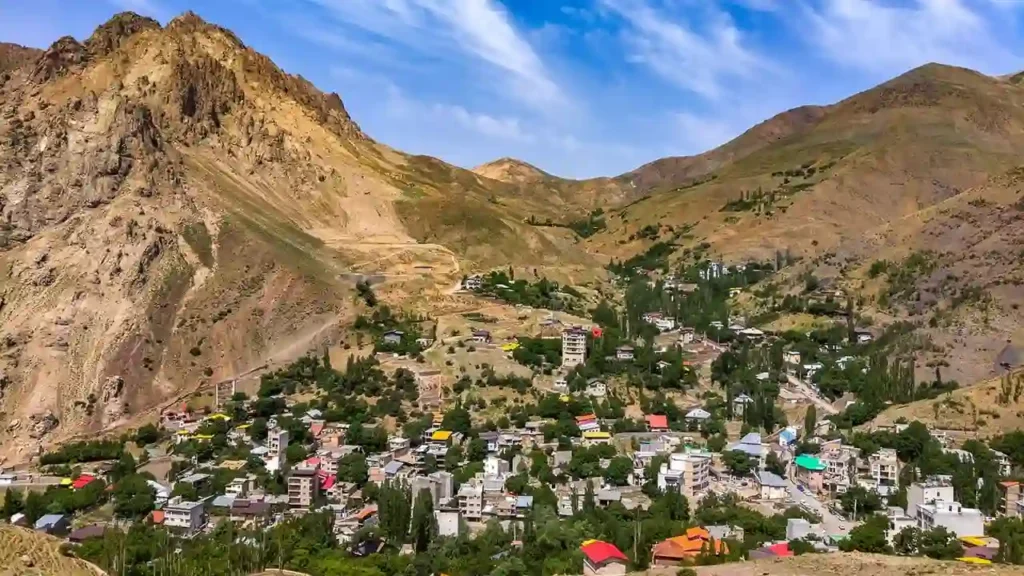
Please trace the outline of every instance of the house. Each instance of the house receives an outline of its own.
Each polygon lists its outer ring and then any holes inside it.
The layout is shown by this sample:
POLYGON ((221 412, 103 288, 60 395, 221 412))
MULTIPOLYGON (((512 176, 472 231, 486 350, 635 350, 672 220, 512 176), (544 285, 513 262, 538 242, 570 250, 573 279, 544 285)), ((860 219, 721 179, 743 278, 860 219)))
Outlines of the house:
POLYGON ((760 499, 766 501, 772 501, 785 500, 788 496, 788 486, 785 480, 779 476, 766 470, 758 470, 754 472, 754 477, 760 488, 760 499))
POLYGON ((225 494, 239 498, 243 498, 247 496, 250 488, 249 479, 246 477, 236 477, 229 482, 225 488, 225 494))
POLYGON ((938 500, 928 504, 919 504, 917 508, 918 528, 922 530, 928 530, 940 526, 944 527, 958 537, 983 535, 985 522, 984 515, 980 510, 972 508, 964 508, 959 502, 938 500))
POLYGON ((34 525, 34 529, 51 535, 62 536, 67 534, 70 529, 70 518, 62 514, 46 514, 38 519, 34 525))
MULTIPOLYGON (((899 463, 896 450, 888 448, 883 448, 868 457, 870 476, 877 486, 896 486, 898 483, 899 463)), ((908 513, 913 515, 914 511, 908 506, 908 513)))
POLYGON ((647 427, 649 431, 655 432, 666 431, 669 429, 667 417, 666 415, 650 414, 646 416, 647 427))
POLYGON ((1005 477, 1012 475, 1012 466, 1008 456, 1000 451, 994 450, 990 450, 999 468, 999 475, 1005 477))
POLYGON ((783 360, 785 364, 794 365, 799 365, 801 362, 801 355, 799 351, 792 350, 788 350, 783 352, 783 360))
POLYGON ((761 340, 765 337, 765 333, 761 330, 756 328, 751 327, 749 328, 745 328, 738 331, 737 335, 742 338, 751 341, 757 341, 761 340))
POLYGON ((553 386, 553 391, 560 393, 569 393, 569 388, 568 381, 564 377, 560 377, 555 380, 553 386))
POLYGON ((779 432, 779 445, 786 448, 796 442, 798 435, 795 427, 789 426, 779 432))
POLYGON ((708 420, 712 416, 709 412, 699 407, 689 410, 685 416, 685 420, 688 422, 698 423, 698 424, 708 420))
POLYGON ((600 426, 594 413, 578 416, 576 418, 577 427, 583 432, 594 431, 600 430, 600 426))
POLYGON ((816 373, 824 368, 823 364, 819 362, 804 364, 803 366, 804 378, 807 380, 811 380, 816 373))
POLYGON ((425 337, 421 337, 416 340, 417 345, 425 349, 430 347, 434 343, 433 339, 425 337))
POLYGON ((164 509, 164 525, 170 528, 177 528, 192 532, 198 531, 204 527, 206 523, 206 516, 205 507, 203 502, 186 501, 178 499, 170 501, 164 509))
POLYGON ((81 490, 98 479, 95 476, 84 474, 74 480, 71 487, 75 490, 81 490))
POLYGON ((396 345, 400 344, 404 335, 404 332, 397 330, 389 330, 383 334, 383 344, 396 345))
POLYGON ((462 285, 463 289, 468 290, 479 290, 482 286, 483 282, 481 276, 477 275, 472 275, 474 276, 469 276, 463 279, 462 285))
POLYGON ((769 451, 768 447, 762 443, 760 433, 752 432, 743 437, 737 442, 731 443, 726 446, 726 451, 740 451, 745 453, 750 457, 758 462, 758 467, 763 468, 769 451))
POLYGON ((461 526, 461 516, 458 510, 435 510, 434 513, 438 530, 437 535, 443 537, 459 537, 461 526))
POLYGON ((477 343, 483 344, 491 342, 491 335, 489 331, 480 329, 472 330, 472 340, 477 343))
POLYGON ((854 332, 856 339, 857 344, 864 344, 872 342, 874 338, 873 334, 869 330, 861 329, 855 329, 854 332))
POLYGON ((80 544, 89 540, 102 539, 106 532, 106 527, 98 524, 94 524, 71 531, 68 535, 68 540, 73 543, 80 544))
POLYGON ((711 461, 712 457, 710 453, 696 450, 689 450, 682 453, 674 453, 669 455, 669 461, 661 465, 656 482, 660 491, 676 490, 691 500, 696 501, 708 488, 710 481, 711 461))
POLYGON ((809 454, 801 454, 795 458, 794 462, 796 480, 813 492, 818 493, 822 492, 824 484, 824 473, 827 467, 819 459, 809 454))
POLYGON ((733 413, 735 417, 742 418, 748 405, 753 403, 754 401, 751 397, 745 394, 742 394, 733 400, 733 413))
POLYGON ((585 540, 580 548, 584 555, 583 570, 584 576, 598 576, 621 575, 626 573, 628 559, 622 551, 612 544, 597 540, 585 540))
POLYGON ((610 444, 611 440, 611 433, 600 431, 583 432, 583 442, 584 446, 593 446, 603 444, 610 444))
POLYGON ((488 456, 484 461, 484 476, 498 476, 510 474, 510 465, 507 460, 494 456, 488 456))
POLYGON ((701 527, 693 527, 687 529, 685 534, 667 539, 653 546, 651 565, 656 567, 675 566, 692 561, 706 549, 710 554, 713 545, 715 555, 727 554, 728 546, 720 539, 713 539, 708 529, 701 527))
POLYGON ((233 522, 237 523, 259 525, 269 520, 271 513, 271 504, 263 501, 253 501, 242 499, 235 499, 229 509, 229 519, 233 522))
POLYGON ((607 389, 605 383, 597 379, 592 379, 587 383, 586 395, 592 397, 604 397, 607 393, 607 389))
POLYGON ((616 348, 616 359, 622 361, 626 361, 633 360, 635 356, 634 353, 634 347, 626 345, 616 348))
POLYGON ((685 346, 693 342, 695 333, 693 327, 681 327, 679 333, 678 344, 681 346, 685 346))
POLYGON ((462 485, 457 493, 458 509, 462 516, 469 520, 478 520, 482 517, 483 503, 483 485, 475 483, 468 483, 462 485))

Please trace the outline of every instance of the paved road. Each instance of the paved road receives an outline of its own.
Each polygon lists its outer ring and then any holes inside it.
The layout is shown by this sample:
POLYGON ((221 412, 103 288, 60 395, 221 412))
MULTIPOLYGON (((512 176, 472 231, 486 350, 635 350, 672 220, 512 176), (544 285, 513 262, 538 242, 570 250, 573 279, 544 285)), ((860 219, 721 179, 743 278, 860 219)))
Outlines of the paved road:
POLYGON ((806 383, 791 374, 786 374, 787 378, 790 384, 816 405, 819 409, 823 410, 826 414, 831 415, 837 414, 839 411, 834 407, 825 399, 819 395, 806 383))
POLYGON ((787 486, 787 491, 796 504, 812 511, 822 518, 822 525, 827 535, 847 535, 857 523, 849 521, 834 514, 829 507, 816 497, 809 493, 801 491, 793 480, 794 468, 790 463, 787 467, 787 475, 785 479, 787 486))
POLYGON ((0 488, 20 488, 45 487, 59 485, 63 477, 55 476, 31 476, 19 475, 18 479, 10 483, 0 483, 0 488))

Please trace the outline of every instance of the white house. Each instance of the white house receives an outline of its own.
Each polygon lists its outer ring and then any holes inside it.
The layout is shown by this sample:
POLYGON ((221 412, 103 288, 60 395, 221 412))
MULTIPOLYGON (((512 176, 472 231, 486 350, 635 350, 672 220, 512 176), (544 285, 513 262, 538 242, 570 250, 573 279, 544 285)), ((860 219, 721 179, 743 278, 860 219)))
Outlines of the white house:
POLYGON ((206 516, 204 502, 198 502, 178 500, 171 500, 164 509, 165 516, 164 525, 168 527, 187 530, 191 532, 201 530, 206 523, 206 516))
POLYGON ((675 320, 672 318, 663 317, 655 320, 654 325, 662 332, 667 332, 672 330, 675 328, 676 324, 675 320))
POLYGON ((784 363, 792 365, 799 365, 801 361, 801 355, 799 351, 792 350, 788 350, 783 352, 783 359, 784 363))
POLYGON ((690 327, 682 327, 680 331, 678 342, 679 345, 682 346, 688 345, 694 341, 694 329, 690 327))
POLYGON ((604 397, 607 393, 607 388, 604 382, 593 378, 588 384, 585 392, 587 396, 596 397, 604 397))
POLYGON ((685 416, 685 420, 689 422, 702 422, 707 420, 712 416, 709 412, 699 407, 697 407, 689 411, 685 416))
POLYGON ((759 470, 754 472, 754 476, 760 488, 760 499, 768 501, 785 500, 788 495, 787 485, 784 479, 773 473, 766 470, 759 470))
POLYGON ((616 359, 622 361, 628 361, 634 359, 634 348, 631 346, 621 346, 616 349, 616 359))

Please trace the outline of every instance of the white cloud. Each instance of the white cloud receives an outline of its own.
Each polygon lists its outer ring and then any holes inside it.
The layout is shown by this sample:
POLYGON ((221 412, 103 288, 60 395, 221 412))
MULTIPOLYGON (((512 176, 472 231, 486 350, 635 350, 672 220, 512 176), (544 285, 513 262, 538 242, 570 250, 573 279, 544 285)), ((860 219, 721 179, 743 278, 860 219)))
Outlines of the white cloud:
POLYGON ((703 152, 712 149, 725 143, 738 135, 742 129, 736 127, 734 123, 718 118, 703 116, 684 111, 674 113, 672 117, 679 131, 677 139, 681 144, 684 153, 691 154, 703 152))
POLYGON ((900 5, 880 0, 821 0, 805 9, 810 19, 813 40, 820 46, 826 56, 839 64, 877 73, 894 74, 932 61, 969 67, 987 72, 1006 72, 1003 68, 1013 62, 1012 54, 996 41, 990 30, 991 22, 982 10, 982 4, 991 4, 992 0, 975 1, 967 0, 916 0, 900 5))
POLYGON ((727 80, 749 78, 772 66, 744 45, 742 34, 727 14, 709 5, 703 6, 709 15, 700 30, 680 18, 675 18, 644 0, 601 0, 602 6, 623 18, 628 25, 622 34, 630 50, 629 58, 633 61, 647 66, 660 76, 682 88, 709 99, 721 96, 727 80))
POLYGON ((524 133, 519 119, 511 117, 497 117, 486 114, 469 112, 461 106, 454 105, 436 104, 433 108, 436 113, 452 118, 462 126, 482 135, 499 139, 529 142, 535 140, 532 136, 524 133))
MULTIPOLYGON (((326 9, 341 29, 336 33, 344 35, 354 31, 399 45, 424 59, 451 61, 457 57, 471 60, 462 64, 475 65, 487 72, 486 82, 491 83, 496 79, 519 101, 541 109, 565 103, 566 99, 562 89, 553 79, 542 59, 516 27, 508 11, 494 0, 310 0, 326 9)), ((323 42, 324 38, 311 35, 311 40, 323 42)), ((334 42, 334 47, 339 48, 341 42, 334 42)))

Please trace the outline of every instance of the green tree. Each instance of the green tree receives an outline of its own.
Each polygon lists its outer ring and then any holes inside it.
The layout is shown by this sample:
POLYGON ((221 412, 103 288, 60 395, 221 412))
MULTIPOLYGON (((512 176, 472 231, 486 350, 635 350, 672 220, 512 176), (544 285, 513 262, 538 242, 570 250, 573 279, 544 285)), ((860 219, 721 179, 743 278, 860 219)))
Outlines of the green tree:
POLYGON ((963 556, 963 547, 954 533, 941 526, 938 526, 921 533, 919 541, 919 552, 924 555, 934 559, 951 560, 963 556))
POLYGON ((870 491, 860 486, 854 486, 842 495, 840 499, 841 505, 844 511, 859 518, 871 515, 883 508, 883 503, 880 497, 876 492, 870 491))
POLYGON ((872 515, 864 523, 854 528, 849 534, 847 538, 840 543, 840 548, 844 551, 857 551, 869 553, 891 553, 891 548, 887 542, 886 533, 888 526, 888 519, 881 515, 872 515))
POLYGON ((776 453, 773 451, 768 454, 766 461, 766 469, 771 472, 781 477, 785 477, 786 471, 785 465, 776 453))
POLYGON ((461 463, 464 457, 462 448, 457 445, 452 445, 447 451, 445 455, 445 466, 446 470, 451 471, 458 467, 461 463))
POLYGON ((912 526, 908 526, 904 528, 893 537, 893 548, 895 553, 899 555, 909 556, 916 555, 918 551, 921 535, 921 531, 916 527, 912 526))
POLYGON ((804 423, 804 437, 809 438, 813 436, 817 422, 816 408, 815 404, 812 403, 808 408, 805 414, 804 423))
POLYGON ((816 552, 813 544, 803 539, 797 539, 789 541, 789 548, 796 556, 816 552))
POLYGON ((249 434, 251 439, 256 442, 262 442, 266 440, 268 433, 267 419, 260 417, 254 418, 249 428, 249 434))
POLYGON ((437 535, 438 530, 434 513, 431 495, 428 490, 424 489, 418 493, 412 514, 411 537, 416 552, 426 552, 430 544, 437 535))
POLYGON ((722 453, 722 458, 723 462, 732 475, 739 476, 744 476, 750 474, 754 466, 754 463, 750 456, 744 452, 737 450, 733 450, 722 453))
POLYGON ((146 478, 138 474, 134 474, 123 478, 117 483, 113 492, 114 512, 118 517, 137 520, 143 518, 155 508, 155 493, 153 489, 147 482, 146 478))
POLYGON ((156 443, 160 437, 160 431, 154 424, 146 424, 138 429, 136 433, 135 442, 140 447, 156 443))
POLYGON ((625 456, 617 456, 612 458, 604 472, 604 477, 607 482, 616 486, 625 486, 629 482, 629 477, 633 470, 632 460, 625 456))
POLYGON ((344 482, 350 482, 362 487, 368 482, 368 467, 365 456, 357 451, 344 456, 338 461, 337 472, 337 479, 344 482))
POLYGON ((25 504, 23 494, 20 489, 8 489, 5 493, 2 511, 2 515, 9 520, 14 514, 20 513, 25 509, 25 504))
POLYGON ((407 541, 411 517, 411 502, 409 493, 404 486, 386 483, 380 490, 377 496, 378 506, 379 524, 382 534, 390 541, 399 546, 407 541))
POLYGON ((483 461, 487 455, 487 442, 480 438, 473 438, 468 444, 466 452, 466 458, 470 461, 483 461))

